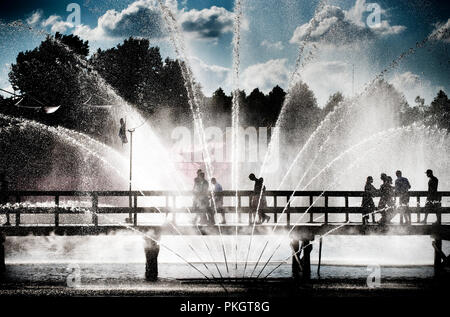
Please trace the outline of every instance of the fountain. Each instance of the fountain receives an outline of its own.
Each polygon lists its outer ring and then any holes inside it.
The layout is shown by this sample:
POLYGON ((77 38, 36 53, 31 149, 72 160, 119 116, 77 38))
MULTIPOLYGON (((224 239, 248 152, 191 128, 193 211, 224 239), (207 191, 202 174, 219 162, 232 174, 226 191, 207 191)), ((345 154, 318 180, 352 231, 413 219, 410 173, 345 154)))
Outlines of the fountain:
MULTIPOLYGON (((424 171, 431 166, 442 180, 440 187, 447 190, 450 186, 448 154, 450 150, 448 131, 423 126, 419 123, 401 128, 398 115, 406 104, 403 95, 381 77, 416 50, 410 50, 403 54, 384 70, 358 95, 344 100, 324 118, 310 135, 301 135, 292 122, 297 115, 295 87, 299 82, 301 70, 316 55, 310 51, 308 56, 303 56, 308 43, 304 42, 299 48, 299 55, 290 79, 289 89, 271 139, 281 138, 281 168, 275 172, 267 170, 266 165, 275 157, 274 143, 270 141, 260 171, 268 189, 321 190, 331 190, 343 188, 347 190, 360 190, 366 177, 370 174, 375 176, 384 171, 392 173, 397 169, 402 169, 415 188, 426 188, 424 171)), ((25 180, 19 185, 29 189, 68 189, 75 190, 122 189, 128 187, 128 166, 127 149, 115 149, 82 133, 59 127, 51 127, 29 120, 0 115, 0 146, 7 149, 0 163, 15 171, 20 170, 18 177, 25 180), (29 150, 25 153, 19 149, 24 146, 29 150), (40 174, 34 178, 33 172, 40 174), (62 181, 63 177, 72 181, 62 181), (72 162, 79 163, 72 167, 72 162)), ((55 39, 55 43, 62 46, 77 59, 81 82, 86 81, 93 82, 95 96, 112 104, 112 116, 115 122, 125 117, 129 128, 138 128, 133 140, 135 147, 133 183, 133 188, 140 190, 190 190, 190 182, 174 166, 173 154, 168 151, 153 130, 151 122, 118 95, 116 91, 84 60, 71 51, 69 47, 55 39)), ((184 40, 176 16, 162 0, 158 0, 173 46, 181 67, 196 135, 200 144, 208 178, 214 177, 214 163, 209 152, 205 130, 203 125, 202 98, 194 78, 185 49, 184 40)), ((239 119, 241 108, 239 101, 239 84, 242 5, 240 0, 236 0, 233 45, 232 140, 232 151, 231 188, 236 191, 244 186, 242 175, 248 175, 253 170, 239 169, 239 155, 244 145, 239 142, 239 119)), ((221 249, 213 251, 203 239, 205 249, 200 252, 188 241, 189 249, 203 262, 203 251, 207 251, 212 262, 224 261, 229 276, 227 253, 235 256, 235 277, 237 273, 237 261, 245 259, 244 275, 253 241, 253 230, 248 248, 238 249, 238 245, 249 237, 238 237, 237 223, 234 241, 224 240, 219 228, 221 249)), ((267 243, 258 243, 256 249, 263 245, 262 252, 257 254, 257 261, 250 276, 254 273, 267 247, 267 243)), ((417 43, 417 48, 423 47, 429 40, 417 43)), ((30 28, 41 36, 47 33, 30 28)), ((222 272, 216 264, 217 273, 222 277, 222 272)), ((205 263, 204 268, 215 278, 205 263)), ((279 247, 268 257, 270 261, 279 247)), ((239 211, 236 204, 236 219, 239 211)), ((321 0, 318 8, 324 5, 321 0)))

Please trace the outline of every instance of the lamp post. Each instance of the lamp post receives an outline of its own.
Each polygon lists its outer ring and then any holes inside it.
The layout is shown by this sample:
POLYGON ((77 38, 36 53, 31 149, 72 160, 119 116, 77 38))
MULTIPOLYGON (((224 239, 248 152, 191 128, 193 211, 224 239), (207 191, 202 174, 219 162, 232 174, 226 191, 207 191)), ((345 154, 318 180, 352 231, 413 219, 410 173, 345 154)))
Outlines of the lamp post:
POLYGON ((132 195, 131 190, 132 192, 132 172, 133 144, 133 133, 135 132, 135 128, 133 129, 129 129, 128 131, 130 134, 130 164, 129 183, 129 206, 130 210, 129 213, 129 217, 127 220, 128 223, 132 223, 132 214, 131 209, 133 206, 132 195))
POLYGON ((125 122, 122 117, 120 120, 121 127, 119 132, 119 136, 120 136, 122 140, 122 144, 128 143, 127 142, 126 135, 126 131, 130 132, 130 162, 129 183, 129 206, 130 210, 129 212, 129 216, 126 220, 127 223, 132 223, 132 210, 133 206, 132 191, 132 177, 133 149, 133 134, 136 130, 144 125, 146 121, 145 120, 139 125, 133 128, 127 130, 126 128, 125 122))

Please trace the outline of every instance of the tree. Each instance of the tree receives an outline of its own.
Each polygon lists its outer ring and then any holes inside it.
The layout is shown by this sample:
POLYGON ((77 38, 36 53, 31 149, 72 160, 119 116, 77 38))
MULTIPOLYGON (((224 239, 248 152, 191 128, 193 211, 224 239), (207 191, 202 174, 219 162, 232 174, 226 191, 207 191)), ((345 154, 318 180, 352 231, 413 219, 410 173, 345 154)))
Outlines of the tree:
POLYGON ((212 111, 217 111, 221 113, 231 113, 232 105, 232 98, 231 96, 227 96, 221 87, 219 87, 213 94, 211 99, 212 107, 212 111))
POLYGON ((155 111, 155 106, 161 102, 162 97, 161 93, 162 89, 162 84, 161 79, 163 68, 163 64, 159 49, 158 47, 151 47, 148 39, 136 39, 131 37, 122 43, 113 48, 103 51, 100 48, 91 59, 91 62, 94 67, 107 82, 116 89, 119 95, 145 113, 150 114, 155 111))
POLYGON ((342 93, 338 91, 330 96, 324 108, 323 109, 323 115, 325 116, 335 108, 338 104, 344 100, 344 97, 342 93))
POLYGON ((428 112, 428 114, 433 116, 434 121, 440 128, 444 128, 450 131, 450 102, 447 96, 444 91, 440 90, 437 95, 431 103, 428 112))
POLYGON ((269 126, 275 126, 282 107, 285 99, 286 93, 282 88, 277 85, 269 92, 267 105, 268 105, 266 116, 267 116, 267 121, 269 126))
POLYGON ((285 106, 286 108, 284 116, 284 120, 282 124, 282 128, 285 135, 287 144, 292 144, 301 145, 317 126, 321 118, 321 109, 318 107, 316 99, 313 92, 306 83, 301 81, 291 88, 289 101, 285 106))
POLYGON ((72 34, 68 35, 63 35, 58 32, 56 32, 55 36, 55 40, 60 43, 67 46, 67 47, 71 52, 76 54, 80 56, 87 57, 89 54, 89 45, 88 41, 84 41, 77 36, 72 34))
POLYGON ((401 111, 400 116, 401 124, 402 126, 406 126, 410 125, 415 122, 420 122, 424 123, 425 117, 425 106, 424 104, 425 100, 419 96, 418 95, 415 99, 415 106, 409 107, 411 106, 405 106, 401 111))
POLYGON ((207 107, 205 113, 205 117, 208 124, 214 124, 215 126, 219 126, 223 128, 231 126, 232 99, 232 97, 225 94, 225 93, 220 86, 213 94, 209 99, 207 103, 207 107))
POLYGON ((85 121, 90 117, 84 114, 79 107, 82 88, 80 61, 85 61, 89 52, 88 43, 73 35, 63 35, 56 33, 54 37, 49 36, 34 50, 19 53, 15 63, 11 67, 9 78, 14 90, 18 90, 25 96, 22 104, 30 106, 61 106, 57 112, 51 115, 37 115, 37 119, 50 124, 60 124, 67 127, 85 130, 89 124, 85 121))
MULTIPOLYGON (((192 124, 192 116, 188 100, 188 96, 182 71, 184 64, 167 57, 163 63, 159 47, 151 47, 148 39, 138 39, 131 37, 115 47, 103 51, 99 49, 90 60, 93 66, 108 83, 128 102, 132 104, 146 116, 151 116, 169 118, 176 124, 192 124)), ((194 83, 196 91, 198 90, 198 84, 194 83)))
POLYGON ((261 114, 266 113, 267 105, 267 101, 266 97, 263 92, 262 92, 256 87, 248 96, 246 99, 247 106, 245 109, 243 118, 242 122, 249 126, 259 127, 266 126, 267 122, 267 118, 261 114))
POLYGON ((193 119, 189 103, 188 94, 185 85, 185 81, 182 72, 183 61, 181 63, 177 60, 166 58, 164 64, 161 76, 161 80, 162 88, 160 92, 161 104, 162 108, 168 109, 172 116, 172 120, 176 123, 186 124, 188 122, 192 125, 193 119))

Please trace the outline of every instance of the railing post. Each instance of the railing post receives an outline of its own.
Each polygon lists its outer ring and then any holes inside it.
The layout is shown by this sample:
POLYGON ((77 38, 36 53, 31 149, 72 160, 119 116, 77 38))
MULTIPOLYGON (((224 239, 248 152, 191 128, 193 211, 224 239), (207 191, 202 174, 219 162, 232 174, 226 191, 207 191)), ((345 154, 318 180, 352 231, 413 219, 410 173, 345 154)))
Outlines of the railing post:
MULTIPOLYGON (((15 218, 16 226, 20 226, 21 219, 20 218, 20 208, 18 208, 16 212, 15 218)), ((16 203, 19 204, 20 204, 21 200, 21 197, 20 196, 16 196, 16 203)))
POLYGON ((133 222, 134 226, 137 226, 137 194, 135 194, 134 197, 134 217, 133 222))
POLYGON ((440 225, 442 224, 442 217, 441 208, 442 206, 440 202, 435 208, 436 214, 436 218, 437 218, 436 222, 440 225))
POLYGON ((172 196, 172 206, 173 210, 172 208, 173 220, 173 224, 176 225, 176 218, 177 214, 176 209, 176 196, 172 196))
POLYGON ((417 223, 420 223, 420 197, 419 195, 416 197, 417 201, 416 199, 417 209, 417 223))
POLYGON ((159 240, 160 242, 160 232, 158 232, 151 237, 149 236, 144 237, 144 249, 146 260, 145 272, 145 276, 146 280, 151 281, 156 281, 158 278, 158 257, 160 249, 159 240))
POLYGON ((277 209, 278 205, 277 207, 277 196, 275 195, 273 196, 274 204, 274 223, 277 223, 277 215, 278 217, 277 209))
MULTIPOLYGON (((237 200, 238 206, 238 223, 241 223, 241 195, 238 194, 238 202, 237 200)), ((249 207, 250 205, 250 196, 249 198, 249 207)))
MULTIPOLYGON (((348 196, 345 196, 345 207, 347 211, 349 207, 349 200, 348 196)), ((345 222, 349 222, 349 214, 350 213, 346 212, 345 222)))
POLYGON ((312 208, 311 206, 312 206, 314 202, 314 198, 313 196, 309 196, 309 204, 311 208, 310 209, 310 216, 309 214, 310 219, 309 222, 311 223, 315 222, 314 221, 313 215, 312 208))
POLYGON ((59 225, 59 211, 60 199, 59 195, 56 195, 55 198, 55 216, 54 214, 55 227, 58 227, 59 225))
POLYGON ((325 196, 325 224, 328 224, 328 196, 325 196))
POLYGON ((440 239, 435 239, 433 243, 434 249, 434 272, 435 276, 439 276, 442 270, 442 262, 441 258, 442 248, 442 240, 440 239))
POLYGON ((169 212, 169 196, 166 195, 165 198, 166 214, 166 219, 168 218, 169 212))
POLYGON ((287 203, 286 214, 287 222, 287 226, 290 226, 290 197, 288 194, 287 199, 287 203))
POLYGON ((97 193, 93 193, 92 196, 92 211, 93 209, 92 216, 92 221, 93 223, 97 228, 98 224, 98 213, 97 215, 98 209, 98 195, 97 193))

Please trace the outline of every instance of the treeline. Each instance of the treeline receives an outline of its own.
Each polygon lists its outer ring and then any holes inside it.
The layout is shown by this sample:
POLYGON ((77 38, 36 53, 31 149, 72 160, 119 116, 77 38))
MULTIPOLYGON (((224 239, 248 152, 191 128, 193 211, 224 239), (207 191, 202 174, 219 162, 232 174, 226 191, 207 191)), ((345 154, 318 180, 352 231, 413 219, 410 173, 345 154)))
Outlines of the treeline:
POLYGON ((415 98, 415 106, 405 108, 401 116, 401 120, 403 125, 407 125, 419 121, 423 123, 428 126, 435 126, 446 129, 450 132, 450 101, 448 97, 444 91, 440 90, 437 95, 429 105, 425 105, 424 99, 419 96, 415 98))
MULTIPOLYGON (((105 50, 99 49, 89 57, 89 43, 76 36, 56 33, 54 37, 49 37, 33 50, 19 53, 15 64, 11 66, 9 77, 12 87, 23 97, 17 98, 0 98, 0 112, 7 114, 29 118, 51 125, 59 125, 80 131, 108 142, 108 137, 117 136, 118 126, 112 114, 121 103, 107 87, 111 86, 116 94, 135 106, 145 117, 164 118, 173 125, 192 125, 192 117, 179 61, 168 58, 162 59, 159 47, 152 47, 147 39, 130 38, 115 47, 105 50), (41 103, 52 106, 61 106, 56 112, 49 114, 39 110, 33 110, 28 107, 40 107, 41 103)), ((247 94, 243 91, 239 91, 240 121, 243 126, 270 127, 275 125, 287 93, 277 85, 266 95, 257 88, 247 94)), ((324 108, 320 108, 314 95, 306 83, 299 82, 292 88, 288 105, 297 111, 288 124, 302 127, 306 134, 315 128, 327 113, 345 98, 339 91, 330 97, 324 108)), ((401 124, 409 124, 416 121, 423 121, 429 125, 437 125, 450 130, 450 105, 448 96, 440 90, 436 97, 429 106, 424 104, 424 100, 418 96, 415 105, 405 107, 400 115, 401 124)), ((202 97, 201 107, 206 126, 211 125, 224 127, 231 126, 232 98, 219 87, 211 97, 202 97)))
POLYGON ((178 61, 168 58, 163 61, 158 47, 151 47, 148 40, 130 38, 113 48, 105 50, 99 49, 89 57, 89 43, 76 36, 57 34, 53 37, 49 37, 33 50, 19 53, 15 63, 11 67, 9 78, 12 87, 24 98, 1 98, 0 111, 6 114, 28 118, 52 125, 59 125, 86 133, 95 137, 102 138, 107 135, 117 135, 118 122, 113 121, 115 111, 119 113, 124 101, 133 105, 145 116, 152 116, 163 108, 174 121, 180 120, 189 113, 189 108, 186 90, 178 61), (56 112, 49 114, 41 109, 42 104, 60 107, 56 112))

